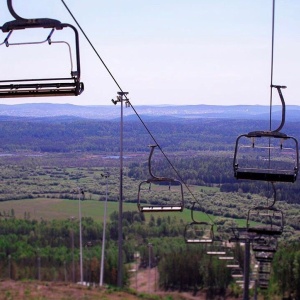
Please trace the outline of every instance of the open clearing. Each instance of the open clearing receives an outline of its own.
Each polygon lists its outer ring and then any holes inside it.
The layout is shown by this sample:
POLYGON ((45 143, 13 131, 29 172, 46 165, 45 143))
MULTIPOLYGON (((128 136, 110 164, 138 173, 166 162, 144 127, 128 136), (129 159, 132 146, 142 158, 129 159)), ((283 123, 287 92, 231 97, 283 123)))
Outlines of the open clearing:
MULTIPOLYGON (((72 200, 41 198, 37 199, 31 199, 7 201, 0 202, 0 212, 4 211, 9 212, 13 209, 16 218, 24 218, 24 213, 29 214, 31 219, 40 220, 40 219, 49 220, 57 219, 58 220, 67 219, 73 216, 78 216, 78 200, 72 200)), ((82 217, 90 217, 99 222, 103 222, 104 208, 105 201, 85 200, 81 201, 82 217)), ((174 217, 178 220, 182 219, 183 221, 188 222, 191 220, 191 215, 190 210, 186 209, 182 212, 174 212, 171 217, 174 217)), ((113 212, 118 210, 118 202, 109 202, 107 204, 107 214, 108 216, 113 212)), ((124 207, 123 211, 138 211, 137 204, 124 202, 123 207, 124 207)), ((208 215, 200 212, 195 212, 195 216, 204 221, 209 221, 208 215)), ((155 217, 166 217, 169 215, 163 212, 161 213, 155 213, 155 217)), ((145 215, 146 218, 150 218, 151 213, 145 215)))

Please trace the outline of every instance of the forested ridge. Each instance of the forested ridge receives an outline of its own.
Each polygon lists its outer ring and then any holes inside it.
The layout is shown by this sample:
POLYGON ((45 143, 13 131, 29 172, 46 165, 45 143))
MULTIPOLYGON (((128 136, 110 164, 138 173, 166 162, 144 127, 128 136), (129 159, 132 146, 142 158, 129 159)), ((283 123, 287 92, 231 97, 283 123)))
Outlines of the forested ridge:
MULTIPOLYGON (((155 118, 148 122, 147 126, 161 147, 171 159, 184 181, 189 184, 213 186, 218 185, 223 192, 233 192, 242 191, 246 193, 261 194, 266 184, 261 182, 238 181, 234 178, 232 162, 236 138, 241 134, 260 129, 268 128, 268 122, 257 120, 192 119, 181 119, 157 122, 155 118)), ((87 153, 118 154, 119 149, 120 127, 118 120, 111 121, 93 120, 73 118, 40 118, 34 119, 6 117, 0 124, 1 149, 3 153, 12 153, 26 151, 31 151, 41 153, 71 153, 78 152, 87 153)), ((149 150, 148 145, 155 143, 139 121, 125 118, 124 127, 124 153, 142 153, 147 154, 149 150)), ((286 201, 290 203, 299 203, 298 195, 300 191, 300 185, 298 180, 295 184, 277 184, 278 194, 276 199, 286 201)), ((130 169, 129 176, 138 179, 147 178, 147 167, 138 161, 129 165, 130 169)), ((287 122, 284 132, 300 140, 300 122, 287 122)), ((162 158, 155 168, 160 174, 172 172, 167 161, 162 158)))
MULTIPOLYGON (((98 151, 110 153, 118 150, 119 146, 119 137, 120 125, 118 120, 112 121, 92 120, 73 118, 46 118, 32 119, 24 118, 20 119, 10 118, 5 118, 0 124, 1 150, 6 151, 29 150, 35 151, 56 152, 89 151, 88 152, 98 151)), ((174 152, 192 150, 211 150, 216 151, 224 150, 233 151, 235 142, 238 135, 257 130, 268 130, 268 122, 264 121, 248 120, 198 119, 178 119, 171 121, 157 121, 153 120, 145 123, 155 138, 163 149, 174 152)), ((131 119, 127 121, 125 117, 124 126, 124 150, 128 152, 137 151, 147 151, 147 145, 153 142, 140 121, 131 119)), ((285 129, 286 133, 296 138, 300 137, 299 130, 300 122, 295 122, 286 124, 285 129)))

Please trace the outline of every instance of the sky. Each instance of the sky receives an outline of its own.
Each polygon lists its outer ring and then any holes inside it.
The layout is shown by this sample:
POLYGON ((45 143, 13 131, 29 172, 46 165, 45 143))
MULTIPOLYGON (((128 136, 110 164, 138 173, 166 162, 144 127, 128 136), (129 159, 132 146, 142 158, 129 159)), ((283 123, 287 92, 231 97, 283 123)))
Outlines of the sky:
MULTIPOLYGON (((270 105, 271 64, 272 0, 97 0, 64 0, 123 91, 129 92, 128 97, 133 105, 196 105, 200 104, 219 105, 270 105)), ((276 0, 273 83, 288 86, 283 92, 287 105, 300 105, 300 75, 300 0, 276 0)), ((67 48, 64 44, 40 45, 0 47, 0 80, 10 79, 39 78, 64 74, 68 77, 70 72, 70 62, 67 48)), ((62 103, 70 103, 76 105, 112 105, 111 99, 115 98, 119 89, 79 29, 80 36, 81 80, 86 88, 79 97, 28 98, 8 99, 1 99, 1 104, 35 103, 39 102, 62 103)), ((13 6, 19 16, 30 19, 46 17, 60 20, 61 22, 76 25, 61 0, 12 0, 13 6)), ((14 32, 9 42, 32 41, 41 41, 48 35, 48 31, 35 29, 14 32)), ((0 25, 13 19, 7 8, 6 0, 0 0, 0 25)), ((73 46, 73 33, 67 29, 53 34, 53 40, 67 41, 73 46)), ((273 104, 280 104, 276 90, 273 94, 273 104)), ((0 44, 7 35, 0 32, 0 44)))

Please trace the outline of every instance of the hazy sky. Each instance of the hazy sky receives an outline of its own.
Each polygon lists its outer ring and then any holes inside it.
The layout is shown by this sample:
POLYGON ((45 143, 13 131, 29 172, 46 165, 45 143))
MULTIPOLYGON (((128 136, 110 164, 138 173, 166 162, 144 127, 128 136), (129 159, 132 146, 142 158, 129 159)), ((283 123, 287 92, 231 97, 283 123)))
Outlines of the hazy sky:
MULTIPOLYGON (((237 104, 262 105, 269 105, 270 85, 272 0, 96 0, 64 0, 71 10, 118 82, 123 90, 129 92, 129 97, 133 105, 194 104, 233 105, 237 104)), ((274 75, 273 84, 287 85, 284 95, 287 105, 300 105, 299 73, 300 67, 300 0, 276 0, 274 75)), ((82 79, 85 85, 85 92, 79 97, 1 99, 1 103, 8 104, 39 102, 70 103, 78 105, 109 105, 119 90, 83 36, 80 31, 82 79)), ((24 78, 26 74, 37 78, 54 74, 66 64, 69 77, 69 62, 66 49, 58 46, 43 45, 42 54, 36 54, 37 46, 6 47, 1 45, 0 52, 1 79, 24 78)), ((14 9, 23 18, 36 18, 45 17, 57 19, 63 22, 75 24, 60 0, 13 0, 14 9)), ((27 41, 39 39, 34 32, 28 30, 12 34, 11 41, 16 37, 27 41)), ((6 6, 6 0, 0 0, 0 25, 12 19, 6 6)), ((70 38, 70 34, 61 32, 52 37, 61 39, 70 38)), ((279 104, 278 97, 274 92, 274 103, 279 104)), ((6 36, 0 32, 0 44, 6 36)), ((43 37, 49 34, 47 30, 43 37)))

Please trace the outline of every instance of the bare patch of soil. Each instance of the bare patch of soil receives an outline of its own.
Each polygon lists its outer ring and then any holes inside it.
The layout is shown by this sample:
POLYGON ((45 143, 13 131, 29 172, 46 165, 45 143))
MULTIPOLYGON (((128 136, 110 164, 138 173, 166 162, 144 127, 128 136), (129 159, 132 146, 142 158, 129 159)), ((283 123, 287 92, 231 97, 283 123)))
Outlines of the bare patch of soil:
POLYGON ((69 300, 117 300, 135 300, 140 299, 136 296, 122 291, 112 291, 106 288, 92 287, 81 286, 76 284, 72 284, 52 282, 41 282, 7 281, 2 281, 0 284, 0 299, 3 300, 69 300))

